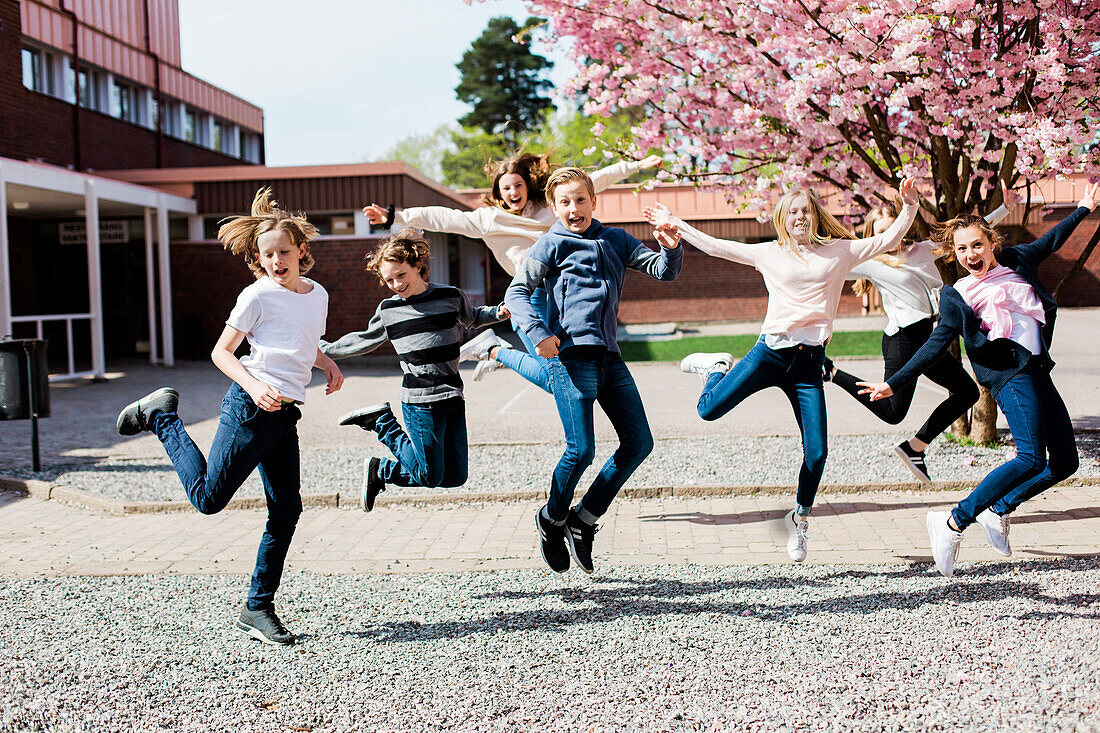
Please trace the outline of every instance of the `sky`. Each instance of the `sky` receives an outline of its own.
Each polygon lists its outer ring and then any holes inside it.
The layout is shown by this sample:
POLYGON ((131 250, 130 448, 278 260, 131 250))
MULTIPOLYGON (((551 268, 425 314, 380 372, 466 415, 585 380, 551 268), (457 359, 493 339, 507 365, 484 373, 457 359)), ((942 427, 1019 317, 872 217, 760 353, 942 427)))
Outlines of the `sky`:
MULTIPOLYGON (((408 135, 427 133, 469 111, 469 107, 454 98, 459 75, 454 66, 493 16, 509 15, 522 22, 529 14, 520 0, 487 0, 468 5, 461 0, 275 0, 242 2, 226 0, 179 0, 182 69, 265 109, 266 162, 271 166, 347 163, 376 159, 408 135)), ((556 62, 549 78, 559 86, 570 78, 571 66, 562 53, 536 45, 535 50, 556 62)))

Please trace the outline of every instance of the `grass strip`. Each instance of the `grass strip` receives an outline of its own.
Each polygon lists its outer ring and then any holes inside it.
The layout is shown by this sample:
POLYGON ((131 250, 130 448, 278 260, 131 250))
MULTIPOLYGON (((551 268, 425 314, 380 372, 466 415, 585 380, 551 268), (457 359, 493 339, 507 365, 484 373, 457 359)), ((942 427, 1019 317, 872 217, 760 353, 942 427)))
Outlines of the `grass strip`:
MULTIPOLYGON (((736 358, 741 358, 749 351, 759 338, 759 334, 738 334, 738 335, 692 336, 674 340, 634 341, 623 341, 618 344, 625 361, 678 361, 688 354, 696 352, 729 352, 736 358)), ((827 348, 828 355, 832 358, 859 356, 881 356, 882 331, 835 332, 827 348)))

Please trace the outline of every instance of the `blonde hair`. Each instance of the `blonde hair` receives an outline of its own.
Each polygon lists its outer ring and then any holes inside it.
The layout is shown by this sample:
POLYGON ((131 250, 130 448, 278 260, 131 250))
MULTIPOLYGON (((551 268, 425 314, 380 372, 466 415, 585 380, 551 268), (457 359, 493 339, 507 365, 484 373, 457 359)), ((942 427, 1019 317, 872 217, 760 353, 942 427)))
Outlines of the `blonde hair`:
MULTIPOLYGON (((867 238, 875 236, 874 223, 888 218, 897 219, 898 209, 896 202, 886 205, 872 208, 866 215, 860 231, 862 237, 867 238)), ((905 261, 904 242, 896 250, 878 255, 873 259, 892 267, 897 267, 905 261)), ((862 296, 873 286, 870 280, 863 277, 853 282, 852 289, 856 294, 862 296)))
MULTIPOLYGON (((278 202, 271 198, 272 192, 270 186, 258 189, 251 206, 251 215, 228 218, 218 229, 218 238, 223 242, 223 246, 233 254, 242 254, 247 264, 257 280, 267 274, 259 262, 258 236, 270 231, 281 231, 286 232, 295 246, 304 245, 319 235, 319 231, 301 213, 292 214, 280 208, 278 202)), ((305 274, 314 266, 314 259, 307 249, 299 259, 299 274, 305 274)))
POLYGON ((505 175, 510 173, 519 175, 525 182, 528 194, 528 202, 544 207, 547 203, 544 191, 547 182, 556 167, 550 160, 550 155, 520 152, 502 161, 492 161, 486 164, 484 169, 486 176, 491 179, 491 190, 481 195, 481 200, 483 204, 510 211, 501 194, 499 180, 505 175))
POLYGON ((554 171, 550 176, 546 183, 545 190, 546 199, 552 203, 555 189, 562 185, 576 181, 583 181, 590 196, 595 197, 594 185, 592 179, 584 170, 574 167, 562 167, 554 171))
POLYGON ((381 275, 380 269, 383 262, 405 263, 417 269, 424 280, 428 281, 430 269, 430 248, 428 242, 416 229, 405 227, 384 241, 374 250, 366 255, 366 270, 377 274, 382 285, 386 284, 381 275))
POLYGON ((957 231, 971 227, 977 227, 985 236, 995 255, 1001 251, 1004 239, 1002 235, 983 217, 974 214, 967 213, 958 216, 942 224, 933 225, 934 239, 937 243, 937 247, 932 251, 936 256, 942 258, 948 263, 956 261, 953 236, 957 231))
POLYGON ((816 246, 824 245, 836 239, 853 239, 852 235, 834 216, 827 212, 818 198, 807 188, 798 188, 786 192, 777 203, 772 219, 779 243, 788 249, 792 255, 801 259, 793 239, 787 231, 785 221, 793 201, 799 196, 805 196, 809 204, 811 223, 810 244, 816 246))

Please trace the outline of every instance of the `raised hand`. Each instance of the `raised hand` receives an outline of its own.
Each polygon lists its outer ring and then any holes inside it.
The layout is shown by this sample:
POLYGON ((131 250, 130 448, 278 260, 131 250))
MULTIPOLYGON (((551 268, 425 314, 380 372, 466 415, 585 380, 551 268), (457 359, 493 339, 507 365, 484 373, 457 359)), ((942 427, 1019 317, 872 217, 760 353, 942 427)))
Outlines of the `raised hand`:
POLYGON ((1084 196, 1079 203, 1079 206, 1094 210, 1100 197, 1100 181, 1088 184, 1084 196))
POLYGON ((380 225, 385 223, 387 218, 388 213, 387 208, 379 206, 378 204, 372 204, 361 209, 367 217, 370 224, 375 225, 380 225))
POLYGON ((1007 183, 1005 180, 1001 179, 1000 183, 1003 205, 1007 212, 1011 212, 1019 201, 1019 198, 1007 183))
POLYGON ((659 227, 669 223, 671 217, 671 213, 668 207, 658 202, 646 207, 642 212, 643 216, 647 222, 655 227, 659 227))
POLYGON ((675 249, 679 246, 681 237, 678 227, 671 223, 666 223, 657 227, 654 231, 654 236, 659 245, 666 249, 675 249))
POLYGON ((916 205, 919 201, 919 193, 917 189, 915 178, 910 177, 903 180, 899 186, 899 192, 901 200, 905 205, 916 205))
POLYGON ((663 158, 659 155, 649 155, 641 161, 640 160, 641 170, 644 170, 656 167, 660 167, 663 163, 663 158))

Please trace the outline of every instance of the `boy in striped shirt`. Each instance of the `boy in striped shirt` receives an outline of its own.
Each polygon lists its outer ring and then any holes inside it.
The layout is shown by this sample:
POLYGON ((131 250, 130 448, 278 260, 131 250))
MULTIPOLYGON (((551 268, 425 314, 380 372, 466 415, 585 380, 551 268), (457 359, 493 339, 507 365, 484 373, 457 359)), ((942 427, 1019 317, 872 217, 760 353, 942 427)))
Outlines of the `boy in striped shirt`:
POLYGON ((383 243, 367 257, 367 271, 374 272, 395 295, 381 302, 364 331, 350 333, 333 342, 321 342, 321 351, 334 360, 368 353, 389 340, 397 353, 403 373, 401 403, 407 433, 397 421, 388 402, 353 411, 340 419, 340 425, 354 425, 376 433, 380 441, 394 454, 394 460, 371 457, 365 461, 360 506, 365 511, 371 511, 377 495, 387 483, 399 486, 458 487, 467 481, 467 431, 461 378, 457 368, 462 337, 458 324, 476 328, 511 317, 505 305, 472 307, 463 290, 429 281, 429 244, 417 231, 406 227, 383 243))

